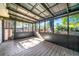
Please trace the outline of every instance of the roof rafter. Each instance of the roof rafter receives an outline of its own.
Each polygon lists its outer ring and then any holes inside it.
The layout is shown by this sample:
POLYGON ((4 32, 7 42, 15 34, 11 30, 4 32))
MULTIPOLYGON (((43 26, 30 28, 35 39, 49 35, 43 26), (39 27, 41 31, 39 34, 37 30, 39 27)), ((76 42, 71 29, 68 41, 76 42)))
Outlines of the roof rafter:
POLYGON ((7 6, 7 9, 14 11, 23 15, 35 20, 38 20, 36 18, 32 17, 21 12, 17 10, 15 10, 12 8, 7 6))
MULTIPOLYGON (((24 15, 20 16, 16 14, 20 14, 13 11, 12 11, 13 13, 9 12, 9 14, 17 15, 18 16, 23 18, 25 18, 25 17, 22 17, 24 15), (13 13, 14 13, 14 14, 13 13)), ((35 20, 30 20, 30 19, 28 19, 29 21, 35 21, 35 20)), ((11 10, 8 10, 11 11, 11 10)), ((27 18, 26 19, 27 19, 27 18)))
POLYGON ((41 4, 45 9, 46 7, 46 9, 54 18, 54 15, 44 3, 41 3, 41 4))
POLYGON ((31 13, 38 16, 38 17, 45 18, 33 12, 24 6, 19 3, 16 3, 17 5, 25 9, 26 10, 30 11, 31 13))
MULTIPOLYGON (((11 15, 24 19, 27 21, 31 21, 30 20, 23 17, 20 17, 20 16, 9 13, 11 15)), ((30 22, 34 22, 36 21, 32 21, 30 22)))
MULTIPOLYGON (((10 10, 17 13, 22 15, 22 14, 10 8, 7 8, 10 10)), ((30 21, 32 21, 31 19, 30 21)))
POLYGON ((12 19, 16 19, 16 21, 20 21, 29 23, 33 23, 35 22, 31 22, 23 20, 17 18, 12 15, 10 15, 11 20, 12 19))

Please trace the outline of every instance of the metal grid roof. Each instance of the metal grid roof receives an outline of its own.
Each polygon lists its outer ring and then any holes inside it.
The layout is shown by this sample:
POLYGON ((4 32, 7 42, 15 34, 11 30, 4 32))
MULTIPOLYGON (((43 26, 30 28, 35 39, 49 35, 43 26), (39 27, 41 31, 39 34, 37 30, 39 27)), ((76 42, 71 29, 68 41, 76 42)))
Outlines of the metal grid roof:
POLYGON ((17 15, 21 17, 22 18, 26 18, 26 20, 34 22, 38 22, 36 21, 44 19, 51 17, 55 17, 68 12, 67 8, 69 8, 69 13, 70 11, 74 11, 78 8, 75 8, 79 6, 79 4, 78 3, 9 3, 8 2, 7 7, 10 11, 9 10, 9 14, 13 15, 12 14, 17 16, 17 15), (66 5, 68 4, 68 6, 66 5), (12 11, 13 11, 13 12, 12 13, 12 11))

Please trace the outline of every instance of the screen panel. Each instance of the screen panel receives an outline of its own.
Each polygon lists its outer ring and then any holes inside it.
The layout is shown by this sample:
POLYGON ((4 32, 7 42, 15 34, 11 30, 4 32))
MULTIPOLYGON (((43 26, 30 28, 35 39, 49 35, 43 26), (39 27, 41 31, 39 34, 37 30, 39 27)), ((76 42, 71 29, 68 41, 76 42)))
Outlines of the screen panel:
POLYGON ((75 15, 70 15, 69 18, 69 33, 70 35, 74 35, 79 36, 79 14, 73 14, 75 15))
POLYGON ((59 34, 67 34, 67 17, 63 17, 55 19, 54 20, 54 33, 59 34))

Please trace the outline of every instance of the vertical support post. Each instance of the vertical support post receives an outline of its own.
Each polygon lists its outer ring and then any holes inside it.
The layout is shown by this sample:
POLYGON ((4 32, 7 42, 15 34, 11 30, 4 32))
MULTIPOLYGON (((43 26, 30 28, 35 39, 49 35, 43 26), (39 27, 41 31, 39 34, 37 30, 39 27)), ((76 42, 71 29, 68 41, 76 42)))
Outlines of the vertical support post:
POLYGON ((33 31, 33 22, 32 24, 32 33, 33 31))
POLYGON ((24 28, 23 23, 25 22, 22 22, 22 32, 24 32, 24 28))
POLYGON ((69 15, 67 15, 67 33, 69 36, 69 15))
POLYGON ((34 32, 35 30, 35 22, 34 24, 34 32))
POLYGON ((4 33, 4 19, 2 19, 2 42, 4 42, 4 36, 5 38, 4 33))
POLYGON ((69 37, 69 6, 67 2, 67 33, 69 37))
POLYGON ((40 20, 39 22, 39 34, 40 32, 40 20))
POLYGON ((67 36, 68 34, 67 38, 67 42, 66 46, 69 47, 70 46, 70 42, 68 41, 70 41, 69 36, 69 4, 67 2, 67 36))
POLYGON ((16 20, 14 20, 14 40, 16 36, 16 20))
POLYGON ((44 22, 44 32, 46 32, 46 19, 44 22))
POLYGON ((10 20, 8 20, 8 41, 10 37, 10 20))
POLYGON ((36 22, 35 24, 35 32, 36 30, 36 22))
POLYGON ((52 23, 53 29, 53 35, 54 33, 54 17, 53 20, 53 25, 52 23))
POLYGON ((52 33, 54 33, 54 29, 53 31, 54 27, 54 19, 53 21, 51 17, 49 20, 50 25, 50 29, 52 33))
POLYGON ((29 22, 28 24, 28 33, 29 31, 29 22))

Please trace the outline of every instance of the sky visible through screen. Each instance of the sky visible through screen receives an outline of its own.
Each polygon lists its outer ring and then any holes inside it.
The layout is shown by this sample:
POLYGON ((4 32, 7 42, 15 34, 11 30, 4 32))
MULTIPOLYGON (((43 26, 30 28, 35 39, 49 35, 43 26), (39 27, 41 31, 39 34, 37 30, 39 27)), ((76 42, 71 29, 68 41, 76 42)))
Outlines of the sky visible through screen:
MULTIPOLYGON (((62 25, 62 18, 57 18, 59 19, 55 19, 54 22, 54 26, 58 25, 57 24, 57 23, 61 25, 62 25)), ((43 22, 39 25, 44 26, 44 22, 43 22)))
POLYGON ((62 18, 57 18, 59 19, 55 19, 54 22, 54 26, 56 26, 58 24, 62 25, 62 18))

